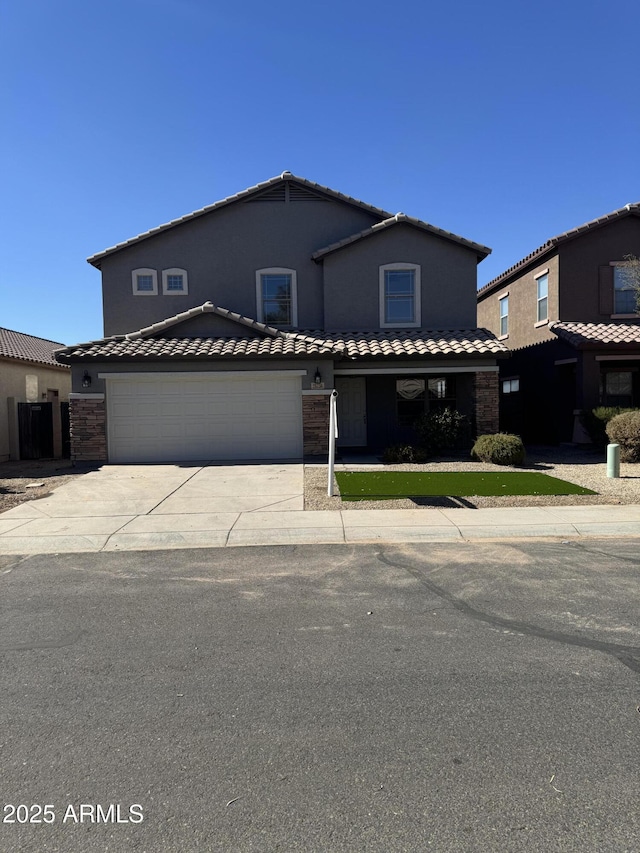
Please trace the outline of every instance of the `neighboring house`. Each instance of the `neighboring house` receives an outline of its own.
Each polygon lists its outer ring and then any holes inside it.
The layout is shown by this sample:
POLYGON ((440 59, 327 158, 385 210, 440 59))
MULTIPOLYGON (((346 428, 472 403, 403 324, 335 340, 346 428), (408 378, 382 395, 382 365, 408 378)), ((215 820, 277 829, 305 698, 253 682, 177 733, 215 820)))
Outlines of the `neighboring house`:
POLYGON ((0 457, 0 461, 49 457, 58 458, 69 453, 68 399, 71 386, 71 372, 69 368, 58 363, 53 354, 62 344, 0 327, 0 457))
POLYGON ((72 415, 73 458, 122 462, 295 458, 327 452, 329 393, 338 389, 339 446, 379 448, 411 438, 411 424, 422 411, 451 405, 471 416, 478 432, 498 429, 497 359, 509 351, 487 331, 476 328, 476 267, 490 249, 403 214, 395 215, 286 172, 268 181, 89 257, 88 261, 102 272, 105 339, 59 350, 58 360, 73 367, 72 415))
POLYGON ((551 239, 478 291, 478 322, 492 331, 512 349, 512 356, 501 368, 501 428, 522 434, 525 439, 544 441, 587 441, 579 415, 600 405, 640 407, 640 317, 636 310, 635 295, 625 265, 625 255, 640 256, 640 205, 636 202, 551 239))

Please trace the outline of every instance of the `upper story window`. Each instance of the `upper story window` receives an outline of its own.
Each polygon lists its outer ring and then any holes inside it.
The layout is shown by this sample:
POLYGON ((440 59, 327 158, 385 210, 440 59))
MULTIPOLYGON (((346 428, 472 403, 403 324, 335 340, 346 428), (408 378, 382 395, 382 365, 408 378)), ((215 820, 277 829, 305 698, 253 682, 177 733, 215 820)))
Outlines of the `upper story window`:
POLYGON ((632 263, 626 262, 616 262, 613 266, 614 294, 614 314, 638 314, 637 297, 638 295, 635 283, 634 267, 632 263))
POLYGON ((162 270, 163 295, 184 295, 188 294, 188 278, 186 270, 177 268, 162 270))
POLYGON ((155 269, 145 268, 139 268, 132 271, 132 289, 134 295, 157 295, 158 291, 157 272, 155 269))
POLYGON ((536 277, 537 287, 537 322, 540 323, 548 320, 548 273, 544 273, 536 277))
POLYGON ((257 317, 259 321, 271 326, 297 326, 297 276, 295 270, 286 268, 267 268, 256 271, 257 307, 257 317))
POLYGON ((500 336, 504 336, 508 335, 508 314, 509 310, 508 301, 508 294, 499 299, 499 314, 500 332, 500 336))
POLYGON ((380 266, 380 327, 419 327, 421 323, 420 287, 420 265, 408 263, 393 263, 380 266))

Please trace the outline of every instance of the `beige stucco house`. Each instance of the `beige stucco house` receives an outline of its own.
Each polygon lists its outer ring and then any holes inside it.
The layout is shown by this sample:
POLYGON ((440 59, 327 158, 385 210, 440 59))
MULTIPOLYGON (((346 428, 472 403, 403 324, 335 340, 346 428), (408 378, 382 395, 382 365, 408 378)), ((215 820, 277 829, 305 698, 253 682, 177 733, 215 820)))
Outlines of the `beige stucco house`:
POLYGON ((71 386, 71 372, 69 368, 55 361, 53 352, 63 344, 0 327, 0 461, 51 456, 58 459, 68 451, 68 403, 71 386))

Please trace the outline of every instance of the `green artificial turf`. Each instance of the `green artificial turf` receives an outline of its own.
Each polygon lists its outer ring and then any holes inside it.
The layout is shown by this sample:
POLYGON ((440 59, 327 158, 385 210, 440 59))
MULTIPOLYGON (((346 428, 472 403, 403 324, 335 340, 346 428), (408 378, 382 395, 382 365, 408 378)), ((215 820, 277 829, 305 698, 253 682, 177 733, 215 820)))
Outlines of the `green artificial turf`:
POLYGON ((436 472, 432 473, 383 471, 379 472, 335 472, 343 501, 378 500, 406 497, 447 496, 451 497, 517 495, 552 495, 597 494, 590 490, 538 472, 436 472))

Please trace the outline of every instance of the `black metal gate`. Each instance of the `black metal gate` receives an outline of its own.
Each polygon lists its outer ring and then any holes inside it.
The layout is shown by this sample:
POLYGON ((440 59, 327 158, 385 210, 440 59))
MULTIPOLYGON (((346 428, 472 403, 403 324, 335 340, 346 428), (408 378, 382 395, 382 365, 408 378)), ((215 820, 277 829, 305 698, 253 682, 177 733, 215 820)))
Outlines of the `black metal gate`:
POLYGON ((71 453, 70 430, 70 416, 69 403, 67 402, 60 403, 61 411, 61 422, 62 444, 62 458, 70 458, 71 453))
POLYGON ((53 403, 42 402, 44 403, 18 403, 18 415, 20 454, 21 459, 53 458, 53 403))

